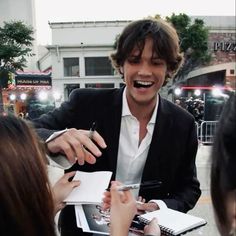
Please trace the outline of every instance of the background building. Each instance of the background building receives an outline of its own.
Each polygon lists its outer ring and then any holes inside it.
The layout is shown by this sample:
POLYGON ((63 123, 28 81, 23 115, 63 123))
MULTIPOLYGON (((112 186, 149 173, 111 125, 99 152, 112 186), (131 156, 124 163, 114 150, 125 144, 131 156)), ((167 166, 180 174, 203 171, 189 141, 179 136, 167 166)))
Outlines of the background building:
POLYGON ((94 87, 99 88, 103 87, 108 88, 118 87, 122 84, 122 80, 115 72, 109 60, 109 56, 114 49, 114 43, 116 38, 120 33, 128 21, 111 21, 107 22, 103 21, 98 21, 96 22, 71 22, 49 23, 52 30, 52 44, 47 47, 49 51, 46 55, 39 60, 39 68, 43 71, 50 67, 50 61, 52 68, 52 84, 53 90, 59 92, 62 96, 62 100, 66 99, 71 91, 75 88, 83 88, 94 87))
POLYGON ((32 51, 35 55, 35 56, 26 58, 28 62, 27 66, 27 69, 33 71, 37 69, 37 65, 36 63, 38 59, 37 45, 36 36, 36 30, 35 9, 35 5, 34 0, 1 0, 0 3, 0 26, 2 26, 3 22, 18 21, 23 21, 23 23, 27 25, 32 26, 35 31, 33 36, 35 40, 34 39, 32 51))
MULTIPOLYGON (((122 80, 113 70, 109 61, 109 55, 113 50, 113 46, 116 38, 130 21, 97 21, 95 22, 69 22, 49 23, 52 30, 52 45, 47 46, 48 53, 38 61, 38 65, 42 71, 52 68, 52 86, 53 90, 57 90, 62 96, 61 101, 67 98, 72 89, 78 87, 82 88, 93 87, 108 87, 106 88, 118 87, 122 84, 122 80)), ((186 87, 194 86, 205 87, 211 87, 215 85, 228 86, 235 87, 236 70, 235 69, 235 39, 236 35, 235 28, 235 16, 193 16, 192 19, 197 18, 203 19, 207 27, 209 27, 209 39, 208 44, 209 50, 212 54, 212 60, 209 65, 205 65, 190 72, 179 86, 186 87)), ((190 96, 195 91, 189 91, 186 96, 190 96)))
POLYGON ((236 89, 236 25, 235 16, 194 16, 193 18, 199 18, 205 21, 205 25, 209 28, 208 45, 208 50, 212 57, 210 63, 206 64, 194 69, 188 74, 186 76, 182 82, 174 84, 172 92, 177 87, 177 94, 171 92, 174 101, 180 100, 183 106, 189 110, 192 113, 197 110, 197 106, 202 107, 202 101, 204 105, 204 111, 201 119, 209 121, 218 119, 230 91, 236 89))
MULTIPOLYGON (((53 99, 47 100, 45 96, 47 96, 46 91, 51 91, 51 74, 50 69, 44 73, 38 71, 38 67, 37 63, 39 54, 38 53, 38 47, 36 37, 35 3, 35 0, 0 0, 0 26, 3 26, 4 22, 18 21, 22 21, 25 25, 30 26, 34 29, 34 34, 33 36, 34 40, 32 43, 32 53, 35 55, 31 57, 27 57, 27 66, 24 70, 24 72, 18 71, 13 75, 15 83, 6 88, 2 89, 3 103, 4 104, 0 104, 3 108, 5 113, 12 113, 16 115, 20 114, 29 115, 33 118, 40 115, 45 112, 49 109, 54 107, 53 99)), ((44 47, 40 52, 44 52, 47 51, 44 47)), ((51 62, 48 64, 51 65, 51 62)))

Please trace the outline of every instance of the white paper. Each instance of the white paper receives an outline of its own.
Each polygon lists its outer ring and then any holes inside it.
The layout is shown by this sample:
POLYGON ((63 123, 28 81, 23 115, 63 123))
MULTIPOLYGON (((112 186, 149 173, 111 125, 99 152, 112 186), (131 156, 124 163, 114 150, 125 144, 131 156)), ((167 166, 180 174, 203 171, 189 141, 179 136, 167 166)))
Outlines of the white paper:
POLYGON ((80 180, 81 182, 80 186, 76 187, 64 201, 68 204, 94 204, 101 203, 103 196, 103 194, 108 187, 112 174, 112 172, 108 171, 87 172, 77 171, 73 179, 74 180, 80 180))

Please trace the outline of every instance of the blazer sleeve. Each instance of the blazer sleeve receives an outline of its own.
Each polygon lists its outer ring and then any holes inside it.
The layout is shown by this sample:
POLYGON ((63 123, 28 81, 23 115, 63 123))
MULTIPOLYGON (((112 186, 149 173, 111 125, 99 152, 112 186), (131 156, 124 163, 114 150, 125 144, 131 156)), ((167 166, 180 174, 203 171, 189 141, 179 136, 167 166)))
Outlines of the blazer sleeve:
POLYGON ((56 131, 62 130, 66 128, 70 128, 74 127, 74 121, 75 117, 78 117, 78 108, 80 99, 80 95, 78 91, 73 91, 68 101, 64 102, 59 108, 54 109, 54 110, 43 115, 36 119, 32 120, 34 126, 39 137, 44 141, 52 134, 56 131))
POLYGON ((192 126, 189 130, 189 134, 186 140, 186 147, 185 151, 184 156, 178 169, 176 179, 173 187, 173 191, 170 191, 168 198, 162 199, 166 204, 170 208, 181 211, 182 212, 186 212, 194 207, 197 201, 201 194, 200 184, 197 178, 196 167, 195 162, 198 145, 195 124, 193 119, 192 126))

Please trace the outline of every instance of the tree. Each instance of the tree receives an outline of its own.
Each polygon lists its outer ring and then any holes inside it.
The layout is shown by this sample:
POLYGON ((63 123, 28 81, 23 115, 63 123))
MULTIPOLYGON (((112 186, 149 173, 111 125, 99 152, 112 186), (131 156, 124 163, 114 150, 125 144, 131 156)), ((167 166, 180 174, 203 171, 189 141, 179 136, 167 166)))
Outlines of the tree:
POLYGON ((191 22, 191 18, 185 14, 181 14, 177 15, 174 14, 170 17, 166 17, 167 21, 172 23, 176 30, 179 36, 180 40, 180 46, 181 50, 184 54, 184 64, 175 76, 174 81, 180 81, 191 71, 201 65, 208 64, 206 63, 210 62, 211 57, 208 51, 208 28, 204 25, 204 21, 200 19, 195 19, 193 23, 191 22))
POLYGON ((26 25, 21 21, 12 21, 10 22, 4 22, 3 27, 0 27, 0 112, 4 111, 3 110, 2 101, 2 88, 7 88, 10 77, 11 79, 10 73, 14 73, 17 70, 23 70, 24 67, 26 67, 27 60, 26 57, 33 56, 32 51, 32 42, 34 39, 32 36, 34 31, 32 27, 26 25))

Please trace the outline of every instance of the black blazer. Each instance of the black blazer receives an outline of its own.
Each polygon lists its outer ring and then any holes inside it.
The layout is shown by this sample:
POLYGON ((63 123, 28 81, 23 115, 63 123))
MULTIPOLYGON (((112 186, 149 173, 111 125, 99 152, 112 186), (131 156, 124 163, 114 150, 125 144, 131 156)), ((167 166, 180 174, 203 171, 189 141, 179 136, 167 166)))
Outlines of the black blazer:
MULTIPOLYGON (((197 140, 194 119, 189 113, 163 98, 160 97, 155 127, 148 155, 142 176, 142 181, 151 180, 158 180, 162 182, 161 188, 146 190, 140 189, 140 193, 146 200, 157 199, 162 199, 170 208, 185 212, 194 207, 201 193, 196 175, 195 157, 197 150, 197 140)), ((117 159, 122 107, 122 100, 123 88, 119 89, 77 89, 73 91, 68 101, 64 102, 61 107, 35 120, 34 123, 38 133, 44 140, 52 134, 56 130, 61 130, 65 128, 88 129, 95 120, 97 124, 97 131, 102 135, 108 147, 102 151, 102 156, 98 158, 96 163, 92 165, 87 163, 82 166, 75 164, 70 170, 94 171, 101 170, 108 170, 113 172, 113 180, 116 172, 117 159)))

